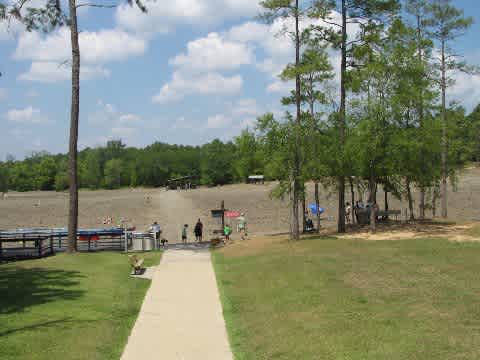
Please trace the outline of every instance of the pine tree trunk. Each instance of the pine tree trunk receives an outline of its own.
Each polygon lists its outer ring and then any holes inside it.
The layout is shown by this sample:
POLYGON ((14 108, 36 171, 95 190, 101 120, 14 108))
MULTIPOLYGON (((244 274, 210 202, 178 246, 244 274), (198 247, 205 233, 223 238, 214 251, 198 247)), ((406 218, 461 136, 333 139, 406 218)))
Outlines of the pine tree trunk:
POLYGON ((294 240, 299 240, 300 238, 299 227, 299 216, 298 205, 299 201, 298 196, 297 184, 296 180, 293 180, 292 183, 292 205, 291 203, 292 209, 292 217, 291 222, 292 220, 291 231, 292 231, 291 235, 291 239, 294 240))
MULTIPOLYGON (((301 111, 300 76, 297 72, 296 77, 296 115, 295 138, 294 172, 293 187, 293 230, 292 238, 295 240, 299 240, 300 236, 299 225, 299 211, 298 211, 299 195, 300 162, 300 131, 301 111)), ((298 68, 300 61, 300 41, 299 18, 299 0, 295 0, 295 29, 296 67, 298 68)))
POLYGON ((389 208, 388 199, 388 192, 384 187, 384 204, 385 212, 387 212, 386 217, 387 220, 389 218, 388 213, 389 208))
POLYGON ((441 67, 441 74, 442 78, 441 80, 442 102, 442 109, 441 113, 442 121, 442 140, 441 163, 441 170, 442 174, 441 185, 441 213, 443 218, 447 218, 447 178, 448 174, 447 163, 447 125, 446 102, 446 70, 445 47, 445 43, 446 42, 442 41, 442 52, 441 56, 442 60, 441 67))
POLYGON ((351 196, 351 218, 352 224, 354 224, 356 223, 355 212, 355 197, 354 186, 352 177, 349 177, 350 188, 351 196))
POLYGON ((406 181, 407 196, 409 205, 410 219, 411 220, 413 221, 415 219, 414 215, 413 204, 413 200, 412 196, 410 182, 410 180, 407 176, 406 181))
POLYGON ((72 55, 72 76, 70 133, 69 146, 69 157, 68 161, 69 167, 69 192, 70 196, 69 201, 68 232, 68 245, 67 252, 72 253, 77 252, 78 205, 78 187, 77 164, 77 152, 79 113, 80 89, 80 54, 76 8, 76 0, 69 0, 71 41, 72 55))
POLYGON ((317 180, 315 183, 315 201, 317 212, 316 217, 317 215, 317 233, 321 232, 320 231, 320 221, 319 200, 319 184, 317 180))
POLYGON ((376 210, 377 206, 376 201, 376 182, 374 173, 372 168, 370 175, 369 181, 370 197, 370 229, 372 233, 376 233, 376 210))
POLYGON ((303 219, 302 223, 303 227, 303 231, 305 231, 306 227, 307 214, 306 199, 306 195, 307 194, 303 193, 301 201, 302 211, 302 219, 303 219))
POLYGON ((342 0, 342 34, 341 57, 341 82, 340 86, 341 94, 339 120, 339 133, 340 155, 341 159, 340 164, 340 174, 337 179, 339 196, 338 197, 338 233, 345 233, 345 178, 343 175, 343 156, 345 137, 346 109, 346 77, 347 63, 346 65, 347 55, 346 49, 347 43, 347 13, 346 0, 342 0))
POLYGON ((421 219, 425 219, 425 189, 422 187, 420 190, 419 209, 419 218, 421 219))
POLYGON ((436 190, 434 187, 432 197, 432 218, 435 218, 436 216, 436 205, 437 197, 436 190))
MULTIPOLYGON (((417 15, 417 47, 419 62, 421 63, 423 62, 422 35, 422 21, 421 17, 417 15)), ((420 219, 425 219, 425 187, 422 183, 420 190, 419 209, 419 215, 420 219)), ((418 106, 419 118, 420 127, 423 131, 424 123, 424 96, 421 88, 418 106)), ((422 150, 421 155, 421 165, 424 171, 425 169, 425 157, 422 150)), ((422 76, 424 78, 427 76, 423 73, 422 76)))

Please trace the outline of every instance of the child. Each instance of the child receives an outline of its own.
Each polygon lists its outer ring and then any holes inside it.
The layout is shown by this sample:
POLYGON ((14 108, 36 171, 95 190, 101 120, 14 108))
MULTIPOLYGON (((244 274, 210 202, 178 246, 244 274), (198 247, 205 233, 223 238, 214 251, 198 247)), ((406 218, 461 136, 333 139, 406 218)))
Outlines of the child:
POLYGON ((187 234, 188 224, 184 224, 183 228, 182 229, 182 243, 185 244, 187 243, 187 234))
POLYGON ((230 240, 230 235, 232 232, 232 231, 231 227, 227 224, 225 224, 224 229, 225 240, 228 241, 230 240))

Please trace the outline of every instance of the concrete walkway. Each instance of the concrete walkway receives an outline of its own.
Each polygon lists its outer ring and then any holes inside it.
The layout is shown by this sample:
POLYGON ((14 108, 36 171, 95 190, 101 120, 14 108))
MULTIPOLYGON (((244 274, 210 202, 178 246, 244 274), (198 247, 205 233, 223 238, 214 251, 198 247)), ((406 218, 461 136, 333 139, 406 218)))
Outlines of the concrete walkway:
POLYGON ((163 254, 161 262, 155 271, 150 289, 147 293, 138 318, 133 329, 123 354, 121 360, 178 359, 186 360, 193 359, 224 360, 233 358, 229 345, 213 267, 208 249, 194 250, 168 250, 163 254))

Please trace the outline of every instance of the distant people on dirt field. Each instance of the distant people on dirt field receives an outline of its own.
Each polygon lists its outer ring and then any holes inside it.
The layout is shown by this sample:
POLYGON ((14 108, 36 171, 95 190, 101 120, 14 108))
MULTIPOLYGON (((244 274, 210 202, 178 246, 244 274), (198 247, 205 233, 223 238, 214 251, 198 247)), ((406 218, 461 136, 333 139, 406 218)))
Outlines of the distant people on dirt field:
POLYGON ((187 242, 187 236, 188 224, 184 224, 183 228, 182 229, 182 243, 186 244, 187 242))
POLYGON ((203 233, 203 225, 200 219, 199 218, 195 226, 194 231, 197 243, 202 241, 203 233))
POLYGON ((230 236, 232 232, 232 230, 229 224, 225 224, 224 229, 225 240, 228 241, 230 240, 230 236))
POLYGON ((241 213, 241 217, 240 215, 237 219, 237 230, 241 235, 241 239, 244 241, 247 235, 247 224, 246 220, 245 215, 244 213, 241 213))

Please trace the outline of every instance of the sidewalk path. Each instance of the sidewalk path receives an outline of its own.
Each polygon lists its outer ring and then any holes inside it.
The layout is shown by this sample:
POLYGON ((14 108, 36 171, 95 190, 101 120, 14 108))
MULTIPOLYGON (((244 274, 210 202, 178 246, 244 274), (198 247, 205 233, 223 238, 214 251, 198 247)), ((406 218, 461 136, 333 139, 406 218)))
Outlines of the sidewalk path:
POLYGON ((194 250, 168 250, 163 254, 160 265, 156 269, 150 288, 147 293, 139 315, 122 356, 121 360, 145 360, 156 359, 169 360, 178 359, 187 360, 191 359, 226 360, 232 360, 233 356, 230 349, 221 307, 215 276, 208 249, 194 250))

